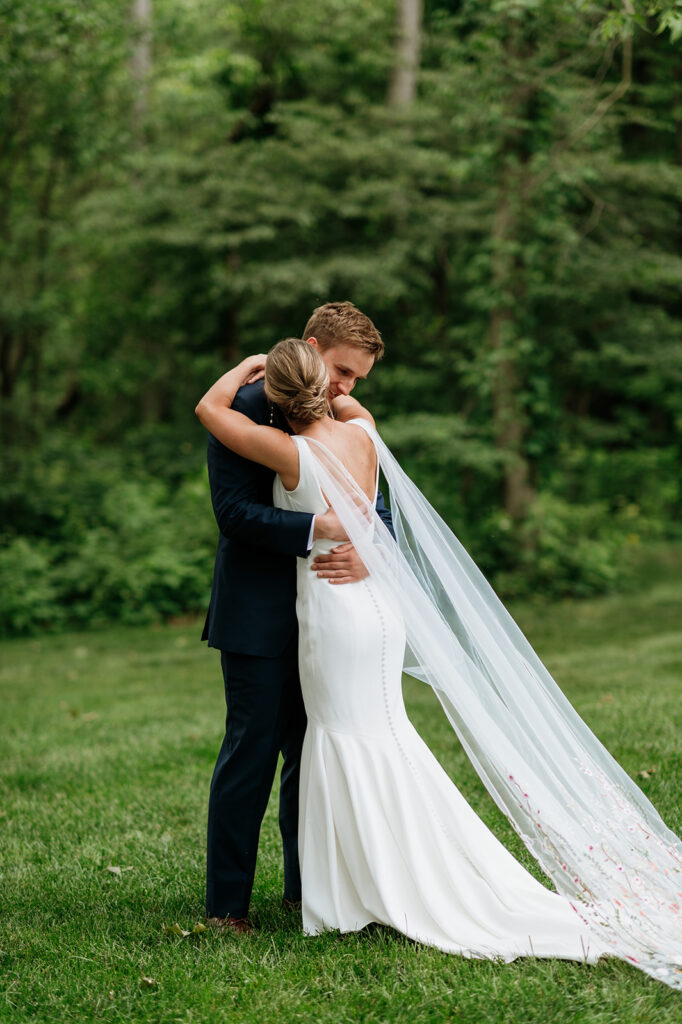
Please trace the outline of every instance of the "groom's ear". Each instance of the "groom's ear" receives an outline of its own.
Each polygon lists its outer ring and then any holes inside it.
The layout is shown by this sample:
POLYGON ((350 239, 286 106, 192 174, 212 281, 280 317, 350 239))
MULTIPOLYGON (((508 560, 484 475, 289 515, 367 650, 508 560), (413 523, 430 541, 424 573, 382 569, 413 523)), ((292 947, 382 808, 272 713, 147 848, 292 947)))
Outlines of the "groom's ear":
POLYGON ((310 344, 311 345, 315 348, 319 350, 319 343, 317 339, 313 336, 306 339, 306 343, 310 344))

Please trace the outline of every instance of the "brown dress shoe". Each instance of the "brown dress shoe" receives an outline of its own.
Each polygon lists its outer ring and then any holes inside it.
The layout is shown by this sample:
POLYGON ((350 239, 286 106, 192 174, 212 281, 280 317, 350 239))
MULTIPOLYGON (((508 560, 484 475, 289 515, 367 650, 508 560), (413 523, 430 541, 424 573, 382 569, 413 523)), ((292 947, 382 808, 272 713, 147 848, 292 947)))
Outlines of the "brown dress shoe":
POLYGON ((255 930, 253 925, 248 918, 238 918, 226 916, 224 917, 212 917, 206 918, 206 922, 207 926, 215 928, 218 930, 228 930, 236 932, 238 934, 252 934, 255 930))

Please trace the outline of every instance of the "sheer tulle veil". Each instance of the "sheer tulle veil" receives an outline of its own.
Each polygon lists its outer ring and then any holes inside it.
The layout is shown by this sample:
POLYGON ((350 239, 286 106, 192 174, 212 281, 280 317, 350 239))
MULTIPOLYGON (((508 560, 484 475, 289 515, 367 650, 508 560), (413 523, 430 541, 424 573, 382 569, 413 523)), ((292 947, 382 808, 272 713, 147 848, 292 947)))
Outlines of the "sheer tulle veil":
POLYGON ((388 488, 397 544, 342 464, 324 445, 306 437, 316 459, 320 485, 373 577, 384 583, 387 600, 398 602, 408 630, 405 671, 433 687, 455 731, 486 788, 557 889, 617 955, 674 988, 682 989, 682 841, 667 827, 651 803, 579 717, 463 547, 399 465, 374 429, 362 422, 375 443, 388 488))

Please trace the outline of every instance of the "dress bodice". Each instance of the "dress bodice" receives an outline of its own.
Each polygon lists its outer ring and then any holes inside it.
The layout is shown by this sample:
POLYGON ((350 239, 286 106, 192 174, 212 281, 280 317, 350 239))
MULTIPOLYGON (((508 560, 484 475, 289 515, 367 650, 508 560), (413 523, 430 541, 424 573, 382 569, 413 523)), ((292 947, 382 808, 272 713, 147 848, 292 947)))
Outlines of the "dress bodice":
POLYGON ((278 474, 275 478, 273 488, 273 502, 276 507, 290 510, 317 514, 325 512, 328 507, 317 479, 314 463, 314 457, 305 438, 292 434, 292 439, 297 446, 299 454, 299 480, 297 486, 292 490, 286 490, 278 474))

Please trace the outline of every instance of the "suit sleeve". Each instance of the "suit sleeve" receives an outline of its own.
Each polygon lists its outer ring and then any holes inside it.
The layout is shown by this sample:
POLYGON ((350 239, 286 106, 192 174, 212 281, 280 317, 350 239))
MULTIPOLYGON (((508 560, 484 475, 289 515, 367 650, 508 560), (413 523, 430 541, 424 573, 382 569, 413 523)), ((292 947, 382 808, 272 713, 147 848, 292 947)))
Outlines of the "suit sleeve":
MULTIPOLYGON (((262 468, 232 452, 209 434, 207 457, 212 506, 217 523, 223 536, 242 542, 267 548, 284 554, 305 557, 308 553, 308 542, 313 518, 312 514, 279 509, 255 500, 255 488, 256 475, 262 468)), ((239 401, 241 391, 233 406, 259 423, 260 418, 254 415, 253 402, 239 401)))
POLYGON ((385 505, 385 501, 381 491, 379 491, 377 496, 376 507, 376 511, 384 523, 395 540, 395 534, 393 525, 391 512, 389 508, 385 505))

